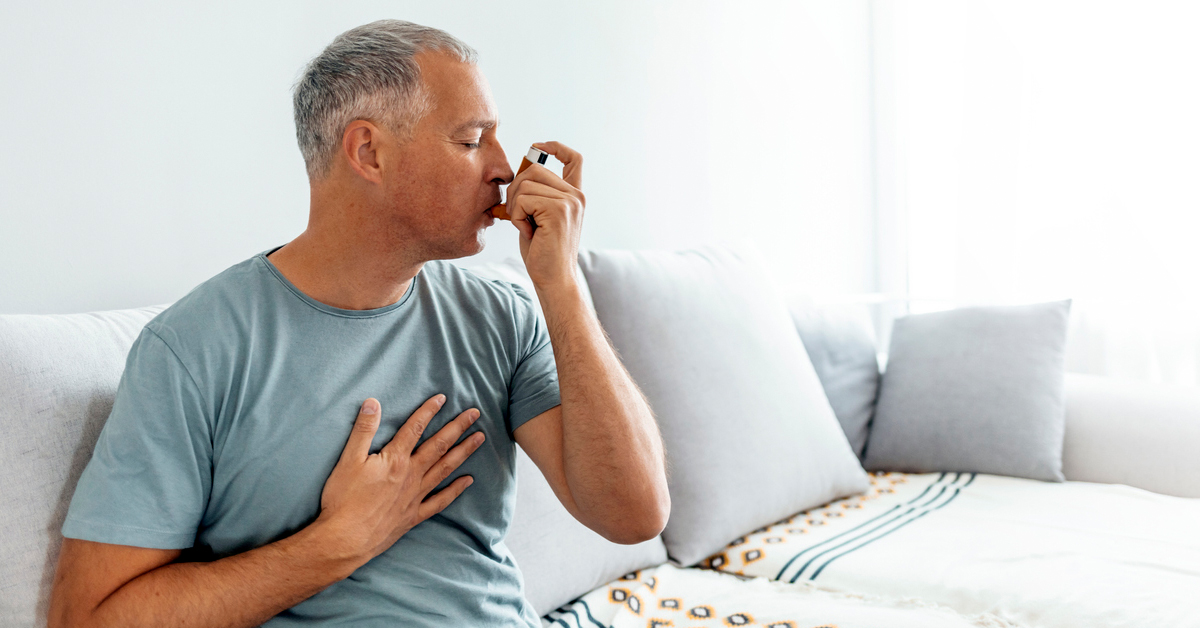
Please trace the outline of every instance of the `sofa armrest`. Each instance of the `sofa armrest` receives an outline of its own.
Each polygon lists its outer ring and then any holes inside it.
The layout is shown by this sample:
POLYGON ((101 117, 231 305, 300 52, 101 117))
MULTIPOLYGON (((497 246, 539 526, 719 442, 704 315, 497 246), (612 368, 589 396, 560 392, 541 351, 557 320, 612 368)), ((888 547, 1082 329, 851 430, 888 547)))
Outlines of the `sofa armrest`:
POLYGON ((1164 386, 1089 375, 1067 374, 1065 382, 1066 411, 1063 468, 1066 479, 1093 482, 1123 484, 1164 494, 1200 498, 1200 389, 1164 386))

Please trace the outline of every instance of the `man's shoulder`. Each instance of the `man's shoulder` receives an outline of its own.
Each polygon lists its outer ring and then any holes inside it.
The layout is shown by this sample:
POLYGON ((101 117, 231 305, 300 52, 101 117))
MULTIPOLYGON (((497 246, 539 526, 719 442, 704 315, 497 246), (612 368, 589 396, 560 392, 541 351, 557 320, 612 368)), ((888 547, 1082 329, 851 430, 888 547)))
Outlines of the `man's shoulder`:
POLYGON ((255 309, 247 306, 262 295, 264 280, 269 279, 263 271, 261 257, 257 255, 230 267, 200 284, 156 316, 146 326, 147 330, 159 336, 176 352, 188 343, 211 346, 213 337, 228 338, 230 330, 245 329, 247 324, 246 317, 255 309))
POLYGON ((505 273, 498 273, 487 267, 476 267, 466 268, 448 261, 438 260, 428 262, 424 268, 433 291, 439 292, 445 297, 456 299, 457 303, 477 308, 482 307, 493 307, 509 312, 529 310, 534 301, 530 287, 524 286, 516 274, 510 277, 505 273))

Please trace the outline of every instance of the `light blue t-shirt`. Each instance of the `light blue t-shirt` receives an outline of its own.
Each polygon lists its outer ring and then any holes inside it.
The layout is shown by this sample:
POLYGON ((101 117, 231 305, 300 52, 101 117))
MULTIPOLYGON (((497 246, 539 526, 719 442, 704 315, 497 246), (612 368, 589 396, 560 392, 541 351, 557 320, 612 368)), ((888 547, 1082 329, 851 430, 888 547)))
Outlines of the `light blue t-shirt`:
POLYGON ((486 442, 435 491, 467 473, 475 482, 443 512, 414 527, 395 544, 348 577, 264 624, 268 626, 539 626, 538 618, 523 596, 522 579, 503 540, 512 515, 515 493, 513 429, 560 403, 557 374, 548 335, 528 294, 514 284, 484 279, 446 262, 427 262, 401 300, 380 310, 341 310, 308 298, 278 272, 262 253, 208 280, 151 321, 133 344, 110 416, 75 492, 63 530, 65 537, 150 548, 185 549, 187 559, 210 560, 246 551, 291 535, 313 521, 319 513, 321 492, 344 447, 363 399, 377 397, 384 413, 371 451, 378 451, 424 401, 441 392, 448 401, 424 432, 422 442, 467 408, 479 408, 481 417, 467 432, 484 431, 486 442))

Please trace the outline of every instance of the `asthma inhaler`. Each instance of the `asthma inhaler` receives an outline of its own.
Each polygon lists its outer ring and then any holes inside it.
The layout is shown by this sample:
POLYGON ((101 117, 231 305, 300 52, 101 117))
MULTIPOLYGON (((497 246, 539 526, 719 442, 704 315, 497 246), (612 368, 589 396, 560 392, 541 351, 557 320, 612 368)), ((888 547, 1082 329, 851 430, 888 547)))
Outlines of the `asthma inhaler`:
MULTIPOLYGON (((531 146, 527 154, 523 157, 516 174, 521 173, 534 163, 544 165, 549 157, 549 153, 531 146)), ((491 207, 491 213, 495 218, 503 220, 509 220, 510 216, 507 212, 505 203, 501 203, 491 207)))

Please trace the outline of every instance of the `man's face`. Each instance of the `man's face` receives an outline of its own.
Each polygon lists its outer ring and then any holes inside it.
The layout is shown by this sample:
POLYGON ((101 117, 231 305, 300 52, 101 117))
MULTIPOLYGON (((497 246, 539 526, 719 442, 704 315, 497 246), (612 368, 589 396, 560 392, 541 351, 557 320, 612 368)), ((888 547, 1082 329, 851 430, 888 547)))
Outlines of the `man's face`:
POLYGON ((484 230, 495 221, 488 209, 501 200, 500 185, 510 182, 514 175, 496 138, 498 115, 488 84, 477 68, 440 53, 422 53, 417 56, 424 84, 432 100, 432 110, 415 126, 411 140, 399 146, 394 157, 384 162, 384 193, 395 219, 389 222, 399 231, 394 235, 415 246, 423 259, 448 259, 472 255, 481 251, 485 243, 484 230))

